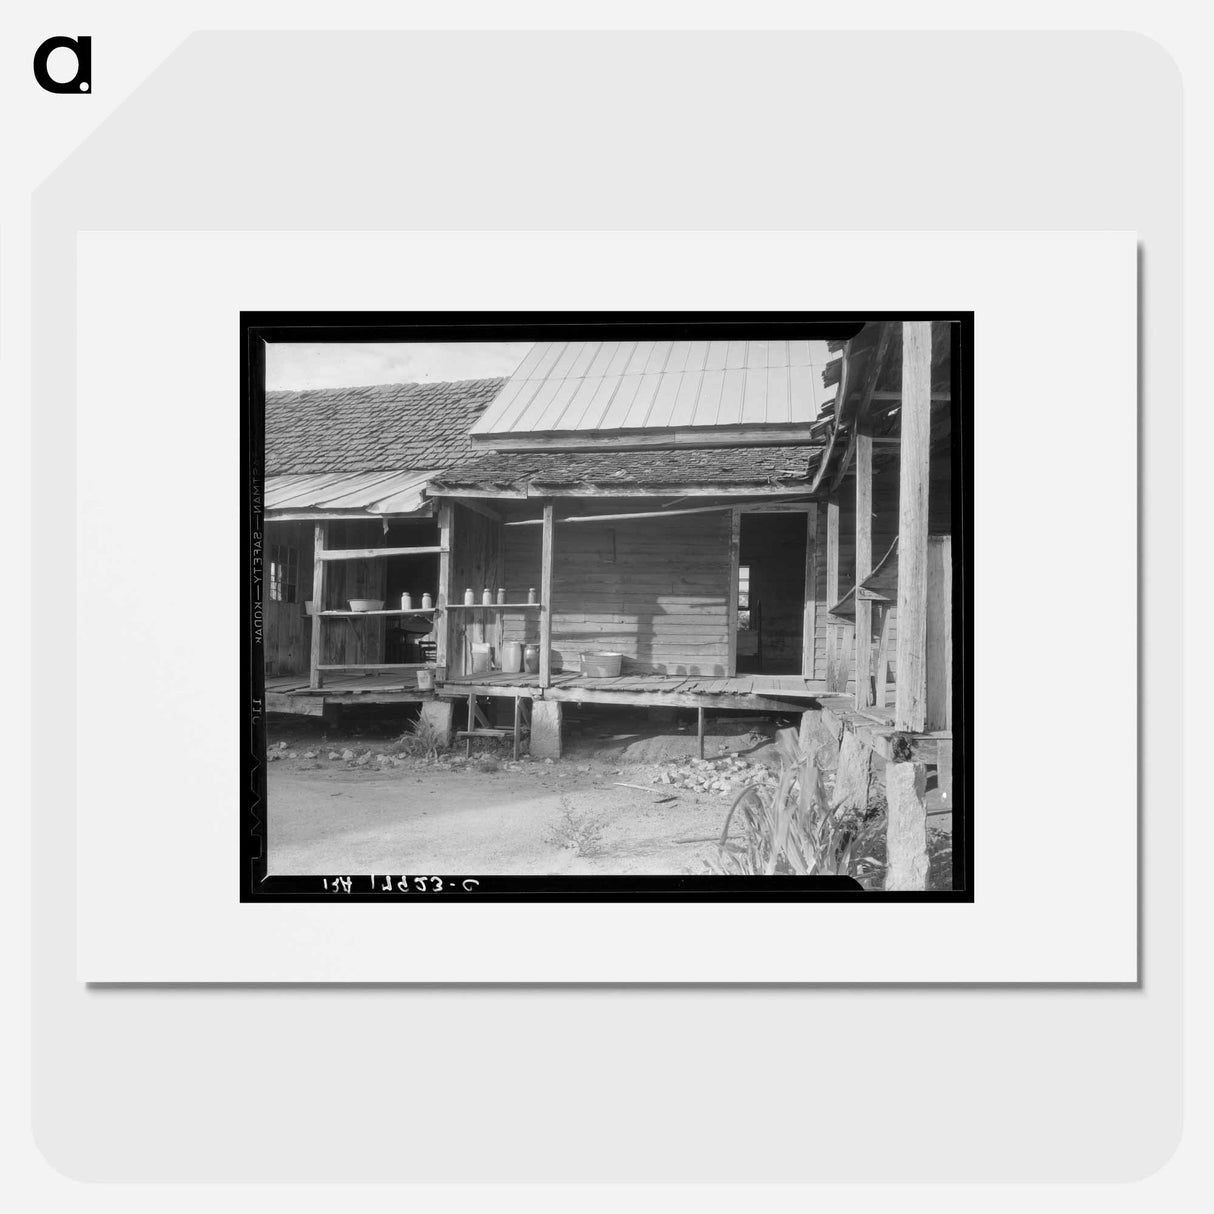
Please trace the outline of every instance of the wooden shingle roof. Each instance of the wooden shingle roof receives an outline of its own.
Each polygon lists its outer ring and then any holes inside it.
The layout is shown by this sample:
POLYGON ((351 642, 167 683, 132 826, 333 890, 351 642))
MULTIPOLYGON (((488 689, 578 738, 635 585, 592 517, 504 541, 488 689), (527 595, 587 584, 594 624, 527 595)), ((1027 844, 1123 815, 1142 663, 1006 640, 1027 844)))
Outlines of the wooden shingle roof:
POLYGON ((265 446, 267 475, 441 468, 470 457, 469 430, 506 381, 500 378, 297 391, 271 391, 266 393, 265 446))
POLYGON ((810 474, 810 462, 817 449, 799 446, 759 446, 616 452, 488 452, 437 473, 432 480, 433 487, 450 492, 466 489, 543 494, 544 488, 606 492, 612 490, 630 493, 683 486, 715 486, 724 491, 751 488, 764 491, 779 488, 795 493, 806 487, 810 474))

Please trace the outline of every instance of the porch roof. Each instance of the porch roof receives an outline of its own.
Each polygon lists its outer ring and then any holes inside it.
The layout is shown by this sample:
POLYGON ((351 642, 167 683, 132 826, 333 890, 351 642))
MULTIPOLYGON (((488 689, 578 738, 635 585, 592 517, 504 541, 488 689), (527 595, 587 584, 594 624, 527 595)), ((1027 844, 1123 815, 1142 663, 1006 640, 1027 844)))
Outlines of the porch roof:
POLYGON ((506 381, 494 378, 457 381, 385 384, 359 387, 266 392, 265 407, 265 458, 267 475, 345 473, 440 468, 466 458, 472 453, 468 430, 506 381))
POLYGON ((615 452, 492 452, 466 461, 433 475, 431 491, 438 494, 457 494, 466 491, 507 496, 547 496, 553 493, 584 496, 659 494, 667 489, 686 492, 699 486, 724 495, 763 492, 796 493, 809 485, 811 458, 818 449, 800 446, 762 446, 615 452))
POLYGON ((340 472, 291 474, 267 477, 264 486, 264 508, 268 518, 343 518, 367 516, 396 516, 414 513, 426 506, 424 490, 434 471, 398 470, 350 473, 340 472))
POLYGON ((726 441, 743 434, 741 441, 793 442, 812 424, 834 392, 824 384, 824 370, 833 358, 826 341, 563 341, 537 343, 470 429, 473 441, 485 447, 516 450, 546 447, 567 449, 610 433, 619 445, 639 445, 676 436, 688 441, 726 441))

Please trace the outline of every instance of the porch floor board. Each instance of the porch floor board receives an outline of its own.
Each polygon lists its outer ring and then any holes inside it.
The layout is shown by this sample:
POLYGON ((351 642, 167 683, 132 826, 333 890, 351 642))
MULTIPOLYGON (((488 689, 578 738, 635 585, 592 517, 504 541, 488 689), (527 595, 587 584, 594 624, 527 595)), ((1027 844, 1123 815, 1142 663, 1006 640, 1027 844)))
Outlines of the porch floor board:
POLYGON ((799 701, 815 701, 826 692, 825 682, 792 676, 747 675, 730 678, 677 675, 633 675, 610 678, 584 678, 574 672, 554 672, 549 689, 541 688, 536 674, 512 674, 496 671, 452 678, 435 691, 417 689, 416 672, 372 672, 325 676, 321 689, 311 689, 305 676, 277 676, 266 678, 265 690, 272 710, 293 711, 293 705, 303 699, 322 699, 327 703, 409 703, 438 698, 463 698, 470 694, 644 706, 675 702, 682 706, 777 711, 799 701))

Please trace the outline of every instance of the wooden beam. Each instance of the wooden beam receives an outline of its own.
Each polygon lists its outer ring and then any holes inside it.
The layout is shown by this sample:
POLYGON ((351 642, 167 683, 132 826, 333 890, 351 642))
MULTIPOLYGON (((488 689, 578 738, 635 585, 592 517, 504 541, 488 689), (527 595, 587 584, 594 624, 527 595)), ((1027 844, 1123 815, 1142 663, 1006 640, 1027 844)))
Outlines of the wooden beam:
POLYGON ((819 511, 816 506, 806 514, 806 535, 802 651, 802 675, 806 678, 813 678, 815 673, 816 621, 818 547, 817 540, 819 511))
MULTIPOLYGON (((826 602, 830 607, 838 602, 840 553, 839 539, 840 509, 838 500, 831 500, 827 502, 826 519, 826 602)), ((826 681, 830 691, 846 690, 838 687, 840 658, 840 626, 828 617, 827 630, 827 658, 826 681)))
POLYGON ((697 734, 698 756, 702 761, 705 756, 705 711, 702 705, 697 708, 697 734))
POLYGON ((431 669, 430 665, 426 663, 406 663, 398 664, 369 662, 364 663, 330 664, 319 665, 318 669, 323 672, 342 671, 390 671, 431 669))
POLYGON ((888 674, 891 624, 894 618, 894 612, 892 606, 887 605, 880 607, 880 636, 875 677, 875 704, 879 707, 886 707, 888 702, 888 674))
POLYGON ((502 515, 496 510, 475 499, 468 500, 459 502, 464 508, 483 517, 492 522, 499 523, 503 521, 502 515))
MULTIPOLYGON (((426 490, 437 500, 454 498, 467 507, 466 497, 507 501, 530 500, 534 501, 552 498, 659 498, 681 496, 691 497, 780 498, 809 495, 811 488, 807 479, 804 483, 730 485, 719 482, 706 482, 694 484, 657 482, 648 484, 582 483, 566 485, 552 485, 538 482, 525 487, 508 486, 502 487, 434 483, 426 490)), ((806 465, 816 449, 805 449, 806 465)))
MULTIPOLYGON (((881 402, 902 402, 902 391, 874 391, 871 395, 871 400, 881 402)), ((951 402, 951 393, 931 393, 930 398, 932 402, 951 402)))
POLYGON ((372 559, 382 557, 405 555, 420 555, 441 554, 443 550, 442 545, 434 546, 346 549, 331 549, 318 554, 318 558, 326 561, 341 560, 372 559))
POLYGON ((541 693, 543 701, 667 707, 673 708, 682 707, 692 708, 704 706, 725 711, 748 711, 789 714, 798 714, 805 710, 807 700, 793 697, 780 698, 780 691, 773 691, 770 695, 756 694, 716 694, 692 692, 635 691, 598 689, 574 684, 554 686, 541 693))
MULTIPOLYGON (((556 520, 561 523, 579 523, 610 521, 626 519, 666 518, 687 515, 735 510, 744 508, 732 502, 722 502, 715 505, 674 509, 662 509, 639 512, 569 515, 556 520)), ((774 502, 768 507, 766 503, 760 502, 750 504, 755 510, 772 509, 796 505, 801 509, 807 508, 799 503, 781 502, 774 502)), ((504 526, 542 526, 543 518, 513 520, 507 521, 504 526)))
POLYGON ((438 626, 436 630, 436 676, 442 682, 448 675, 450 635, 454 622, 447 608, 451 598, 451 580, 452 504, 444 500, 438 508, 440 543, 439 577, 437 590, 438 626))
POLYGON ((380 514, 361 509, 344 511, 315 510, 267 510, 266 515, 266 522, 364 521, 409 521, 426 519, 433 516, 434 510, 433 503, 428 503, 417 510, 408 512, 380 514))
POLYGON ((887 762, 910 761, 932 764, 936 762, 940 744, 953 741, 950 730, 915 735, 899 732, 890 725, 881 723, 866 715, 856 712, 850 699, 828 694, 818 697, 818 704, 824 721, 839 735, 845 730, 853 731, 859 740, 887 762))
POLYGON ((952 730, 953 641, 952 566, 951 536, 930 536, 928 542, 927 565, 927 611, 925 648, 926 684, 925 726, 927 730, 952 730))
MULTIPOLYGON (((857 436, 856 455, 855 580, 857 588, 872 574, 872 526, 873 504, 872 465, 873 449, 871 435, 862 432, 857 436)), ((872 602, 857 593, 855 604, 855 704, 858 709, 873 705, 872 668, 872 602)))
POLYGON ((930 472, 931 364, 931 322, 903 322, 902 408, 900 466, 895 722, 898 729, 910 732, 923 732, 926 720, 926 679, 928 500, 930 472))
POLYGON ((555 504, 549 500, 544 503, 542 526, 541 597, 539 681, 542 688, 551 687, 551 653, 553 606, 552 602, 555 517, 555 504))
MULTIPOLYGON (((550 485, 538 481, 528 486, 527 496, 534 499, 563 498, 628 498, 632 497, 655 498, 679 496, 699 497, 775 499, 809 495, 809 482, 802 483, 730 485, 719 481, 694 484, 656 483, 643 484, 629 483, 594 483, 588 482, 566 485, 550 485)), ((806 461, 808 466, 809 452, 807 448, 806 461)))
POLYGON ((861 432, 866 429, 866 421, 871 401, 872 394, 891 345, 894 330, 892 324, 886 323, 882 327, 875 351, 865 365, 865 375, 857 404, 848 419, 844 417, 842 403, 836 413, 840 424, 847 425, 850 431, 848 444, 831 483, 831 491, 837 489, 851 465, 861 432))
POLYGON ((314 532, 314 558, 312 598, 313 608, 310 656, 310 688, 319 689, 322 685, 322 676, 320 671, 322 618, 320 614, 324 607, 325 581, 325 565, 324 558, 326 546, 328 523, 323 521, 315 523, 314 532))
POLYGON ((631 429, 585 430, 485 434, 471 433, 473 448, 478 452, 556 450, 563 452, 592 451, 607 448, 622 450, 647 448, 748 446, 804 444, 810 436, 813 422, 786 422, 782 424, 744 422, 725 425, 631 429))
POLYGON ((741 516, 740 511, 734 509, 731 520, 729 558, 729 578, 727 614, 727 657, 725 669, 727 677, 734 677, 737 673, 737 644, 739 603, 738 598, 740 551, 740 532, 741 516))

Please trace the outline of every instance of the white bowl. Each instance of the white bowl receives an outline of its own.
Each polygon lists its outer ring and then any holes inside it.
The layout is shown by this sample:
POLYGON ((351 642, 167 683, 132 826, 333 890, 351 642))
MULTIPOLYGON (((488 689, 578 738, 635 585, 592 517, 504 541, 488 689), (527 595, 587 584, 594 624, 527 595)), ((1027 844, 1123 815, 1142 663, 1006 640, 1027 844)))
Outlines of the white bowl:
POLYGON ((349 603, 351 611, 356 612, 365 612, 378 611, 383 609, 385 600, 379 599, 350 599, 349 603))

